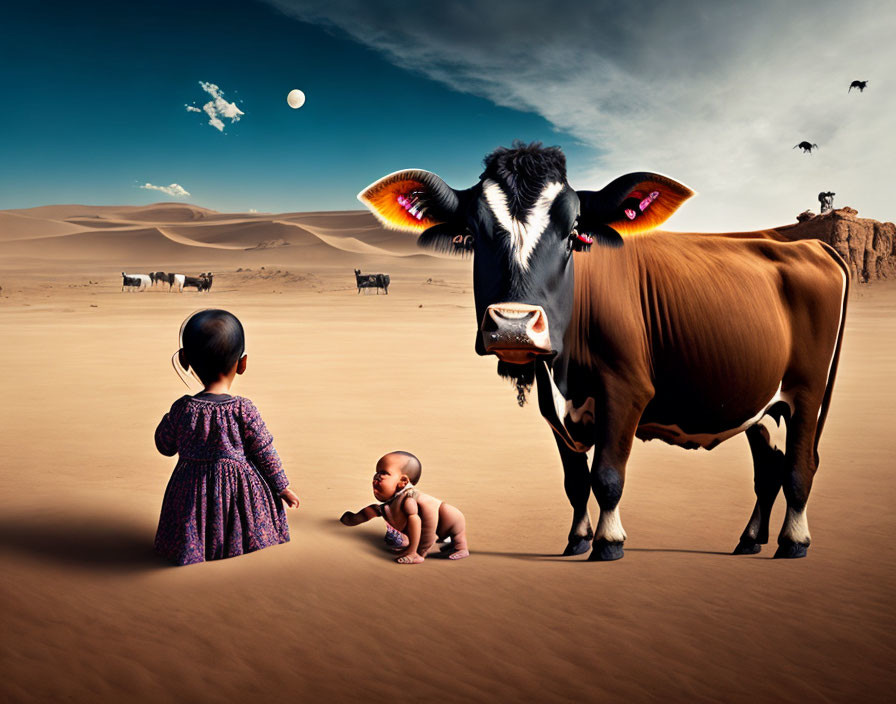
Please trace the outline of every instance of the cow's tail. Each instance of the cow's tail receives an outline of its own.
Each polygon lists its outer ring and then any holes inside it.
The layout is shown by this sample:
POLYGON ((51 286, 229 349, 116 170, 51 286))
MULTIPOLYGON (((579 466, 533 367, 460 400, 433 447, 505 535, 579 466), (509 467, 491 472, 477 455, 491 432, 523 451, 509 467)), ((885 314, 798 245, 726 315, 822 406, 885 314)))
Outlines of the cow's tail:
POLYGON ((841 270, 844 282, 840 313, 840 322, 835 346, 828 375, 827 383, 819 413, 815 436, 814 451, 816 466, 818 462, 818 445, 828 412, 840 356, 845 325, 849 290, 850 272, 845 262, 836 250, 825 242, 821 242, 823 247, 837 264, 841 270))

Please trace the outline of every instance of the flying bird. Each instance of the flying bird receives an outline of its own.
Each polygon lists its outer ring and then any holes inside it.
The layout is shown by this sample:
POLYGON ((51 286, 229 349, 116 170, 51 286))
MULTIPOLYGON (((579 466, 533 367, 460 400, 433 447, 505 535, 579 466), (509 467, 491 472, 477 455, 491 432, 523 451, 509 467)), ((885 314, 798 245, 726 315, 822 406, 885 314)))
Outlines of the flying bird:
POLYGON ((854 88, 858 88, 862 93, 867 86, 868 80, 861 81, 855 80, 850 84, 848 92, 850 92, 854 88))
POLYGON ((793 147, 794 149, 799 148, 805 153, 811 153, 813 149, 819 149, 817 144, 810 143, 807 141, 803 141, 793 147))

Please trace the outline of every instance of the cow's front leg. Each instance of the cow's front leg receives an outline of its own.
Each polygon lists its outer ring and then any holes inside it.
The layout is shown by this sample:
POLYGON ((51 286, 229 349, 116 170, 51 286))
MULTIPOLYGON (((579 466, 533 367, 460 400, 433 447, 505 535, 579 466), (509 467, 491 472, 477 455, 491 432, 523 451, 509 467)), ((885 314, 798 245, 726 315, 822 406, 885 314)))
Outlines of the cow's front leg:
POLYGON ((624 554, 623 545, 626 535, 621 522, 618 505, 621 498, 624 482, 625 464, 621 463, 601 461, 596 457, 591 472, 592 487, 600 509, 600 514, 592 549, 589 559, 595 561, 610 561, 622 558, 624 554))
POLYGON ((626 535, 621 522, 618 505, 623 491, 626 464, 630 453, 637 425, 647 401, 646 396, 642 402, 632 401, 627 388, 609 387, 607 398, 616 400, 607 404, 603 414, 604 424, 599 433, 599 440, 595 447, 593 464, 591 470, 591 486, 601 510, 589 560, 596 561, 610 561, 622 558, 624 554, 623 547, 626 535))
POLYGON ((593 532, 587 504, 590 496, 591 486, 586 453, 572 451, 560 436, 554 431, 554 436, 562 461, 564 473, 564 487, 568 499, 573 509, 572 525, 568 536, 568 543, 563 552, 563 556, 579 555, 587 552, 592 542, 593 532))

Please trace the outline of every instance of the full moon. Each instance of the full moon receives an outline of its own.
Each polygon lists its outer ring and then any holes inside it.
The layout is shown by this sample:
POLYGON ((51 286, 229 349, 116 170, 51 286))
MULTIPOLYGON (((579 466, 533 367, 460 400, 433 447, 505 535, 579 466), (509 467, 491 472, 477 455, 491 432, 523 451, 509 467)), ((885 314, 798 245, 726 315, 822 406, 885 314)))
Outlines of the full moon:
POLYGON ((294 109, 300 108, 305 102, 305 94, 301 90, 293 89, 287 94, 287 102, 290 107, 294 109))

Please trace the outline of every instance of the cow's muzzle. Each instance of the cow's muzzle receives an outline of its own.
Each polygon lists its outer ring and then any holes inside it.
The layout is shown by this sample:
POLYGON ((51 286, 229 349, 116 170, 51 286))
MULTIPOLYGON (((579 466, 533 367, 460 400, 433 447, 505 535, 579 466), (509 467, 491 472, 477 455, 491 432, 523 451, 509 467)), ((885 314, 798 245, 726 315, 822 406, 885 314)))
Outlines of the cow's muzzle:
POLYGON ((531 361, 540 355, 550 354, 552 350, 550 340, 547 315, 541 306, 516 303, 497 303, 489 306, 486 310, 480 328, 482 343, 487 354, 494 354, 504 361, 510 363, 523 364, 531 361))

